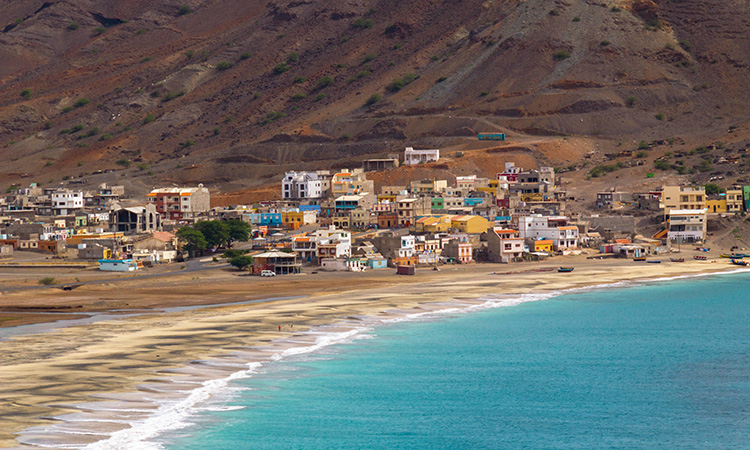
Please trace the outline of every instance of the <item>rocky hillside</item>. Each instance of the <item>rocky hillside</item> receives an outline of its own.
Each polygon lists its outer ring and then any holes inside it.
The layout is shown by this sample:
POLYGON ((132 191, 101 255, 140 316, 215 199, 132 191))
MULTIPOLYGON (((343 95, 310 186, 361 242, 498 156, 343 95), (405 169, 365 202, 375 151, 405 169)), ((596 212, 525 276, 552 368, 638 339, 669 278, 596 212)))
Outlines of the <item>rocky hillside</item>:
POLYGON ((261 0, 163 0, 116 2, 100 0, 27 0, 3 6, 0 20, 0 187, 34 180, 46 184, 84 177, 91 183, 112 179, 111 170, 135 191, 166 183, 203 183, 216 190, 240 191, 273 184, 284 169, 358 166, 362 159, 402 151, 404 146, 440 147, 447 156, 461 150, 465 159, 449 158, 437 169, 455 175, 467 170, 492 173, 507 159, 574 168, 593 155, 635 148, 640 141, 676 140, 686 148, 718 142, 742 147, 747 144, 750 94, 750 11, 743 0, 474 0, 456 1, 338 0, 317 1, 261 0), (505 146, 476 141, 475 132, 506 131, 509 139, 505 146))

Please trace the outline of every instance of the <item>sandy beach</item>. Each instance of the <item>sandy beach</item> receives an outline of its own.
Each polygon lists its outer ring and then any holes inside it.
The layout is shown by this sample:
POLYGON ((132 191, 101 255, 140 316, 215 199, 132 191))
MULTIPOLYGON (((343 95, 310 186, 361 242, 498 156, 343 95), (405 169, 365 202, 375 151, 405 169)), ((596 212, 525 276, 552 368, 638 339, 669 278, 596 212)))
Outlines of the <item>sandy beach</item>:
POLYGON ((344 332, 369 318, 395 317, 460 305, 479 304, 484 297, 556 292, 572 288, 654 278, 697 275, 738 269, 726 260, 693 261, 691 253, 684 253, 685 263, 672 263, 664 256, 662 264, 637 263, 629 260, 587 260, 585 256, 553 258, 543 262, 505 265, 483 264, 443 267, 441 271, 419 270, 416 276, 396 276, 392 269, 362 273, 319 273, 270 278, 244 276, 233 270, 223 269, 141 280, 135 277, 98 284, 84 285, 72 291, 45 289, 5 292, 0 298, 0 324, 5 327, 26 323, 47 322, 32 331, 5 338, 0 362, 0 447, 19 447, 19 432, 37 427, 20 435, 20 442, 61 442, 59 437, 45 429, 59 421, 51 419, 66 414, 65 419, 74 419, 82 414, 105 421, 90 422, 88 434, 70 435, 71 442, 94 442, 129 426, 123 419, 144 418, 159 405, 143 399, 145 392, 164 398, 179 398, 205 381, 229 376, 254 361, 262 363, 285 349, 315 344, 315 335, 307 331, 330 323, 329 332, 344 332), (61 327, 60 317, 71 320, 89 318, 91 323, 61 327), (576 266, 573 273, 557 273, 559 265, 576 266), (57 315, 42 315, 42 311, 58 311, 57 315))

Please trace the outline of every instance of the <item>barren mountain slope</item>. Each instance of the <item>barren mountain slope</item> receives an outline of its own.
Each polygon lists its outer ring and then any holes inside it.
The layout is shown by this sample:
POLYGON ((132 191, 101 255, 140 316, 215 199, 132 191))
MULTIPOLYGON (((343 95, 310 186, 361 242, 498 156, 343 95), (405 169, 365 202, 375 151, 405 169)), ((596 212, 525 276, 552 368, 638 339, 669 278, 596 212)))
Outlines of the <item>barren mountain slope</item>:
POLYGON ((504 161, 523 153, 529 162, 566 166, 578 163, 592 148, 604 152, 626 143, 680 137, 687 147, 717 141, 742 141, 748 119, 750 11, 742 0, 627 1, 545 0, 390 1, 360 0, 299 1, 203 0, 110 2, 99 0, 63 1, 14 1, 0 12, 0 179, 5 185, 28 178, 46 183, 83 175, 93 183, 105 179, 94 172, 114 168, 136 192, 164 182, 197 183, 228 191, 272 184, 285 169, 355 166, 365 158, 401 151, 404 146, 437 146, 447 154, 461 149, 470 162, 446 161, 445 173, 457 175, 473 166, 489 174, 504 161), (474 132, 506 131, 511 149, 487 151, 497 144, 476 141, 474 132))

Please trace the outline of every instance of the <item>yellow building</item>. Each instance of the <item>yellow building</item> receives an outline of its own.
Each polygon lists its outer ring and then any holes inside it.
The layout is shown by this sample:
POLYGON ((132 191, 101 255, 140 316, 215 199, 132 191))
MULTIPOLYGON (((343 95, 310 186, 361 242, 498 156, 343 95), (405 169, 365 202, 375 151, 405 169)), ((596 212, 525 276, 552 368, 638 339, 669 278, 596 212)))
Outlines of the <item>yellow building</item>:
POLYGON ((124 233, 120 232, 106 232, 108 233, 90 234, 76 234, 65 239, 66 245, 70 246, 77 245, 81 244, 85 239, 121 239, 124 237, 124 233))
POLYGON ((535 252, 552 252, 553 250, 553 241, 549 239, 546 239, 542 240, 538 240, 534 241, 534 245, 533 250, 535 252))
POLYGON ((707 207, 706 202, 705 187, 694 188, 681 186, 664 186, 662 192, 661 206, 663 207, 665 216, 670 214, 670 210, 703 209, 707 207))
POLYGON ((540 193, 527 193, 525 194, 521 194, 520 197, 522 201, 527 202, 540 202, 544 201, 544 194, 540 193))
POLYGON ((423 193, 443 192, 447 187, 447 180, 438 180, 427 179, 423 180, 418 180, 410 182, 411 192, 416 194, 423 193))
POLYGON ((480 192, 486 192, 494 196, 498 195, 497 194, 497 190, 499 185, 499 181, 496 179, 490 179, 487 186, 479 187, 478 186, 476 190, 480 192))
POLYGON ((462 232, 474 234, 482 233, 492 226, 488 220, 480 216, 472 215, 464 215, 460 216, 454 216, 451 222, 451 227, 456 229, 462 232))
POLYGON ((726 192, 727 212, 730 213, 737 213, 743 211, 743 190, 741 186, 739 187, 734 187, 728 188, 726 192))
POLYGON ((290 211, 286 212, 281 213, 282 220, 282 224, 298 223, 303 226, 304 222, 304 213, 300 211, 290 211))
POLYGON ((397 195, 395 194, 380 194, 376 196, 377 200, 377 203, 395 203, 397 200, 397 195))
POLYGON ((440 216, 434 216, 424 217, 417 220, 415 229, 417 232, 434 233, 447 232, 451 227, 451 215, 442 215, 440 216))
POLYGON ((719 199, 710 199, 706 200, 706 207, 708 213, 727 213, 727 202, 726 198, 721 198, 719 199))

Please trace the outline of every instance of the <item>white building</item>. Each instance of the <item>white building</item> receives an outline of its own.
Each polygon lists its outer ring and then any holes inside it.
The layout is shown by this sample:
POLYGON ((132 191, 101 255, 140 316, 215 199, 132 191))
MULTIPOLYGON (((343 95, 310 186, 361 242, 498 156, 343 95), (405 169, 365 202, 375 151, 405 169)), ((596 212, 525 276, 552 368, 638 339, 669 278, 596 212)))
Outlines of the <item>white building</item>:
POLYGON ((351 233, 347 231, 336 229, 333 225, 328 228, 318 230, 305 236, 299 236, 292 239, 292 250, 297 254, 301 261, 311 262, 317 257, 319 245, 335 245, 335 253, 331 256, 335 258, 347 258, 351 256, 351 233))
POLYGON ((295 199, 318 199, 323 197, 323 178, 316 172, 293 172, 286 172, 282 184, 282 198, 286 200, 295 199))
POLYGON ((317 239, 309 236, 300 236, 292 238, 292 249, 297 255, 301 262, 312 262, 315 258, 317 254, 317 239))
POLYGON ((520 167, 516 167, 513 162, 505 162, 505 171, 501 174, 497 174, 497 177, 501 184, 510 184, 518 182, 518 177, 522 170, 520 167))
POLYGON ((61 190, 52 193, 51 198, 53 214, 56 215, 69 215, 74 214, 83 208, 84 204, 83 191, 78 191, 61 190))
POLYGON ((398 257, 400 258, 409 257, 413 257, 415 253, 415 244, 416 240, 414 235, 406 235, 401 237, 401 245, 398 251, 398 257))
POLYGON ((407 165, 413 165, 423 163, 434 162, 439 160, 439 149, 419 150, 415 150, 411 147, 406 147, 404 154, 404 163, 407 165))
POLYGON ((313 232, 313 236, 320 240, 320 239, 324 239, 330 241, 337 241, 346 244, 346 256, 350 256, 351 248, 351 234, 349 231, 337 229, 333 226, 329 226, 329 228, 317 230, 313 232))
POLYGON ((670 212, 668 238, 673 241, 688 242, 702 241, 705 237, 707 229, 706 214, 707 209, 672 209, 670 212))
POLYGON ((523 217, 519 217, 519 237, 523 239, 529 238, 538 239, 551 239, 556 250, 568 249, 578 247, 579 237, 579 231, 577 227, 567 225, 567 218, 563 216, 542 216, 537 214, 523 217))
POLYGON ((106 259, 102 259, 97 262, 99 262, 101 271, 116 271, 125 272, 136 271, 138 268, 137 262, 136 262, 131 259, 117 260, 106 259))

